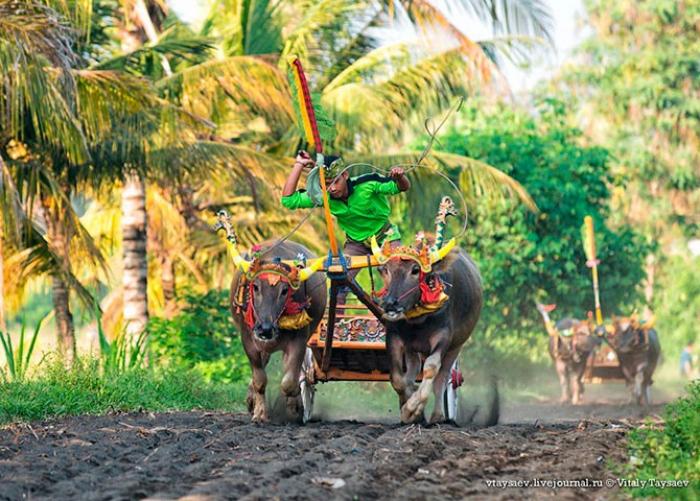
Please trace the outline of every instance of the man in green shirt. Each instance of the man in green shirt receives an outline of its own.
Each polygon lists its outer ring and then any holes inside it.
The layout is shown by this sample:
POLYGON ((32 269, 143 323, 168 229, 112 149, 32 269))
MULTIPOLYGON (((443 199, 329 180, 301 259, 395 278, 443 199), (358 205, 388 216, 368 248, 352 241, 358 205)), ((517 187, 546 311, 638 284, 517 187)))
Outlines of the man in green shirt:
MULTIPOLYGON (((388 197, 410 189, 410 182, 401 167, 395 167, 391 169, 389 177, 373 174, 367 174, 351 178, 348 172, 337 172, 340 161, 339 157, 329 156, 324 159, 326 166, 330 167, 327 178, 330 183, 327 187, 331 214, 335 216, 339 226, 345 233, 347 238, 343 250, 345 255, 371 255, 370 238, 375 235, 380 246, 386 240, 390 242, 392 247, 400 245, 400 234, 397 227, 388 221, 391 210, 388 197)), ((315 163, 308 153, 301 151, 297 157, 293 168, 284 186, 281 201, 283 206, 292 210, 319 206, 317 199, 316 203, 306 190, 297 190, 297 185, 303 171, 312 167, 315 163)), ((348 273, 351 280, 355 277, 359 270, 354 270, 348 273)), ((344 298, 344 293, 339 301, 344 298)))

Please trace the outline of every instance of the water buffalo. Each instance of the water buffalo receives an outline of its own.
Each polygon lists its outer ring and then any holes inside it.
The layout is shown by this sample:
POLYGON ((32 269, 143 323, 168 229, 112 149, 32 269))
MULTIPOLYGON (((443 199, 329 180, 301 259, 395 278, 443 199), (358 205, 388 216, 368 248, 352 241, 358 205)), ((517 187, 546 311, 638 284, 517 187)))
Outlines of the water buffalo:
POLYGON ((657 331, 650 326, 640 325, 635 318, 619 318, 613 317, 612 331, 607 334, 606 339, 608 343, 617 355, 625 379, 628 386, 632 386, 632 393, 631 400, 640 405, 648 405, 650 401, 650 387, 653 382, 652 378, 660 355, 660 346, 657 331))
MULTIPOLYGON (((312 258, 312 253, 302 245, 287 240, 274 248, 274 260, 257 258, 251 262, 240 256, 233 245, 232 251, 237 268, 231 283, 231 301, 233 318, 240 330, 243 345, 252 369, 252 379, 248 389, 247 403, 254 422, 266 422, 269 418, 265 400, 267 377, 265 369, 271 353, 282 350, 283 354, 283 376, 281 384, 281 391, 286 400, 287 419, 301 420, 301 405, 299 377, 308 339, 323 317, 327 296, 325 276, 315 272, 322 260, 315 261, 313 266, 299 268, 294 261, 301 257, 312 258)), ((264 243, 262 249, 269 245, 264 243)))
POLYGON ((537 308, 544 320, 549 337, 549 353, 555 366, 562 392, 560 400, 564 404, 570 402, 576 405, 581 402, 581 396, 584 392, 584 387, 582 381, 588 358, 599 343, 599 338, 592 333, 589 323, 572 318, 566 318, 559 321, 555 324, 550 320, 548 313, 555 308, 553 304, 549 306, 538 304, 537 308))
POLYGON ((387 333, 386 342, 391 364, 391 383, 399 397, 402 423, 411 423, 423 420, 425 407, 431 390, 437 399, 430 422, 445 421, 442 398, 452 365, 459 355, 462 346, 470 336, 478 320, 482 305, 482 291, 481 280, 477 267, 464 250, 455 247, 452 240, 439 249, 429 248, 426 242, 414 247, 391 248, 386 244, 380 249, 374 240, 372 244, 373 253, 381 265, 380 270, 385 285, 381 303, 385 313, 383 319, 387 333), (422 380, 417 390, 415 382, 424 358, 422 380))

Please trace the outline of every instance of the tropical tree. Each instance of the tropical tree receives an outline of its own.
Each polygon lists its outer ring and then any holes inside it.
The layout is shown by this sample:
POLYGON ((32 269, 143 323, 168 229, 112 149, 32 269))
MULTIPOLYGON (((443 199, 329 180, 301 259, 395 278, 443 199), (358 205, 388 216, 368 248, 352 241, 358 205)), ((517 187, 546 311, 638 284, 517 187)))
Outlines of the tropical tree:
MULTIPOLYGON (((31 141, 50 151, 62 150, 66 158, 75 163, 84 162, 88 156, 85 137, 76 119, 75 106, 78 90, 72 71, 76 58, 70 48, 72 42, 71 29, 67 21, 48 6, 37 2, 17 2, 1 1, 0 6, 0 72, 3 82, 0 98, 0 107, 3 111, 0 121, 0 165, 2 177, 0 199, 3 205, 2 239, 5 243, 11 235, 15 237, 13 243, 16 247, 21 243, 16 239, 22 233, 20 224, 33 229, 21 202, 23 192, 12 179, 10 169, 5 163, 13 159, 13 151, 22 157, 26 151, 23 141, 31 141), (11 220, 15 227, 8 225, 11 220)), ((60 345, 65 349, 71 342, 72 330, 70 312, 67 308, 67 297, 61 295, 62 286, 71 270, 64 264, 63 249, 60 245, 50 247, 56 266, 53 270, 54 299, 58 309, 56 318, 60 328, 60 345)), ((56 184, 47 182, 46 186, 57 201, 62 197, 56 184)), ((26 191, 33 196, 38 194, 34 188, 26 191)), ((50 249, 43 240, 44 250, 50 249)), ((81 21, 78 15, 73 20, 81 21)), ((63 14, 74 14, 71 10, 63 14)))
POLYGON ((65 351, 74 350, 75 343, 69 297, 71 288, 90 303, 91 297, 75 278, 70 264, 76 257, 82 263, 104 268, 104 260, 73 209, 72 199, 77 191, 95 190, 102 184, 120 179, 147 164, 174 168, 169 156, 188 149, 203 122, 157 98, 148 82, 136 76, 113 69, 87 68, 89 62, 69 50, 72 45, 77 45, 80 54, 98 52, 86 43, 90 24, 91 2, 69 4, 57 3, 63 10, 59 12, 40 4, 16 2, 1 3, 7 15, 2 17, 7 35, 2 38, 0 61, 4 64, 5 90, 0 96, 7 120, 1 127, 8 167, 3 169, 3 188, 13 187, 13 192, 3 197, 15 221, 26 221, 34 238, 37 233, 36 224, 41 224, 47 245, 33 248, 22 254, 22 279, 31 273, 48 273, 52 275, 54 303, 61 347, 65 351))
MULTIPOLYGON (((337 123, 339 134, 333 148, 363 155, 398 147, 410 124, 451 103, 450 98, 477 87, 464 85, 474 75, 484 82, 497 74, 489 56, 495 54, 462 36, 446 51, 431 51, 417 41, 382 47, 378 38, 368 35, 366 30, 386 25, 393 9, 406 7, 422 38, 431 36, 429 19, 432 15, 444 26, 448 17, 432 4, 412 2, 399 3, 333 1, 313 2, 291 1, 278 2, 223 1, 215 3, 199 37, 177 22, 155 3, 148 6, 150 20, 137 14, 140 40, 133 52, 126 52, 106 64, 142 74, 153 81, 163 97, 216 124, 217 148, 227 148, 232 157, 212 180, 196 175, 178 179, 151 199, 160 201, 157 218, 173 227, 198 229, 196 238, 172 240, 173 231, 148 236, 149 248, 158 254, 163 300, 173 301, 173 262, 178 261, 201 283, 206 272, 194 257, 200 255, 214 277, 225 263, 223 248, 206 231, 204 208, 226 207, 233 211, 246 243, 286 233, 296 220, 275 210, 274 189, 283 183, 287 159, 302 143, 293 125, 293 112, 286 77, 286 56, 298 53, 307 63, 315 87, 323 94, 323 102, 337 123), (207 46, 202 36, 218 41, 217 51, 194 52, 195 47, 207 46), (193 53, 186 59, 177 44, 188 47, 193 53), (169 59, 170 72, 156 62, 169 59)), ((499 4, 490 10, 489 20, 509 19, 508 23, 494 22, 494 33, 507 29, 522 33, 547 36, 548 15, 537 2, 529 19, 524 4, 519 3, 512 13, 499 4)), ((479 186, 464 184, 474 192, 502 185, 508 178, 480 163, 460 159, 479 186)), ((414 161, 417 155, 391 156, 392 161, 414 161)), ((319 242, 312 229, 306 236, 310 243, 319 242)), ((149 223, 149 231, 164 225, 149 223)))
MULTIPOLYGON (((507 355, 517 357, 527 353, 532 360, 546 358, 545 339, 535 306, 536 302, 557 303, 559 315, 585 319, 587 311, 594 310, 591 278, 581 238, 583 219, 589 214, 595 221, 601 288, 601 300, 605 315, 627 313, 641 301, 639 284, 644 275, 643 261, 648 247, 638 231, 629 226, 616 224, 610 205, 617 183, 612 173, 614 160, 607 149, 594 145, 585 145, 581 131, 569 123, 569 111, 560 100, 548 99, 537 104, 536 119, 519 110, 504 106, 490 107, 477 103, 465 108, 459 120, 439 137, 439 148, 452 153, 482 160, 520 181, 540 209, 538 213, 530 212, 508 200, 502 203, 480 203, 470 212, 469 228, 462 242, 479 265, 486 294, 479 339, 507 355)), ((454 170, 450 173, 456 177, 460 174, 454 170)))
MULTIPOLYGON (((556 84, 562 91, 580 98, 586 132, 610 149, 620 161, 616 164, 615 175, 626 181, 625 189, 617 191, 615 199, 619 221, 629 222, 643 229, 648 239, 661 244, 659 248, 679 247, 674 243, 697 235, 700 224, 700 175, 697 167, 700 163, 700 76, 698 69, 700 0, 672 2, 661 0, 644 0, 636 2, 618 2, 610 0, 590 0, 585 3, 592 35, 580 48, 575 65, 569 65, 556 84)), ((651 254, 647 258, 647 301, 651 305, 655 270, 663 258, 651 254)))

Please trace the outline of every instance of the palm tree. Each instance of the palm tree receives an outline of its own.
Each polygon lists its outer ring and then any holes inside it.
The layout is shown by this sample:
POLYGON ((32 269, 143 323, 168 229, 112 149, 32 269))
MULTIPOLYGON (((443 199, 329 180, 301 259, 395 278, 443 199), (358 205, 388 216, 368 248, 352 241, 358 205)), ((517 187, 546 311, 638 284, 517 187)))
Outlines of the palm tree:
MULTIPOLYGON (((0 108, 4 110, 0 122, 0 136, 3 148, 0 153, 3 158, 11 141, 28 140, 44 146, 48 149, 61 147, 67 158, 76 163, 85 161, 88 155, 84 137, 73 112, 77 89, 71 71, 76 58, 70 49, 71 39, 70 26, 48 6, 32 2, 12 2, 3 0, 0 4, 0 72, 3 82, 3 90, 0 94, 0 108)), ((59 345, 64 348, 71 343, 72 327, 66 296, 62 296, 59 285, 63 278, 61 273, 54 273, 54 295, 59 325, 59 345)), ((12 211, 15 221, 23 221, 20 204, 14 204, 17 193, 8 192, 8 170, 3 159, 0 163, 2 169, 3 239, 9 234, 4 224, 12 211)), ((54 246, 56 256, 63 265, 62 246, 54 246)), ((67 267, 62 266, 63 275, 71 272, 67 267)))
MULTIPOLYGON (((143 240, 135 247, 153 250, 161 276, 159 293, 170 305, 174 296, 174 262, 178 262, 202 284, 211 280, 225 263, 223 247, 207 236, 204 211, 219 203, 240 214, 239 226, 251 242, 275 234, 284 234, 296 220, 275 210, 276 200, 266 186, 281 184, 286 160, 302 143, 293 126, 293 111, 285 76, 286 56, 293 53, 301 55, 313 70, 312 81, 339 127, 335 148, 354 151, 366 158, 368 153, 392 149, 405 154, 380 157, 377 161, 413 161, 417 156, 400 146, 406 134, 425 116, 443 109, 453 98, 478 88, 465 76, 486 84, 498 75, 494 61, 499 49, 517 47, 521 39, 499 40, 481 45, 462 34, 444 13, 428 2, 282 1, 221 0, 215 3, 201 34, 220 40, 215 57, 206 48, 206 42, 176 24, 180 36, 173 36, 173 28, 163 30, 164 11, 159 3, 130 5, 134 29, 127 30, 133 49, 99 67, 126 69, 152 79, 162 96, 217 125, 216 136, 200 137, 217 141, 207 146, 228 150, 226 160, 218 165, 228 172, 212 182, 203 175, 157 183, 168 189, 149 188, 150 199, 158 201, 149 213, 158 221, 148 221, 149 236, 136 232, 143 240), (422 37, 431 37, 430 22, 449 28, 454 43, 445 50, 428 50, 425 43, 413 42, 378 47, 378 41, 367 34, 367 29, 386 25, 391 8, 405 8, 422 37), (191 238, 173 238, 164 222, 172 228, 203 230, 189 233, 191 238), (193 57, 183 57, 183 47, 202 50, 193 57), (261 204, 266 205, 268 228, 261 224, 261 204), (249 187, 254 199, 239 206, 249 187)), ((493 2, 453 2, 455 7, 470 8, 493 24, 493 34, 515 33, 548 37, 549 16, 539 2, 493 2)), ((505 175, 478 162, 444 155, 433 162, 440 167, 460 165, 462 186, 475 197, 476 193, 498 193, 503 185, 527 201, 523 191, 505 175)), ((144 276, 146 256, 144 251, 137 258, 140 278, 144 276)), ((145 311, 146 298, 140 294, 140 311, 145 311)), ((147 206, 140 194, 139 208, 147 206)))
POLYGON ((2 163, 2 189, 3 215, 11 214, 12 220, 25 226, 26 230, 10 232, 4 227, 4 236, 26 234, 25 240, 15 242, 23 263, 24 275, 48 273, 52 276, 53 297, 59 335, 59 347, 68 354, 75 351, 75 341, 69 294, 73 290, 93 309, 92 298, 76 278, 71 267, 72 259, 77 257, 82 264, 104 269, 104 259, 75 213, 71 200, 76 191, 95 190, 101 184, 122 178, 140 164, 165 165, 169 154, 175 154, 190 143, 201 123, 155 96, 148 82, 120 71, 86 68, 86 62, 70 50, 75 43, 82 53, 88 50, 84 43, 90 24, 91 2, 56 2, 58 11, 46 5, 29 2, 10 2, 2 0, 0 4, 0 70, 3 80, 0 105, 5 111, 0 119, 0 131, 2 163))

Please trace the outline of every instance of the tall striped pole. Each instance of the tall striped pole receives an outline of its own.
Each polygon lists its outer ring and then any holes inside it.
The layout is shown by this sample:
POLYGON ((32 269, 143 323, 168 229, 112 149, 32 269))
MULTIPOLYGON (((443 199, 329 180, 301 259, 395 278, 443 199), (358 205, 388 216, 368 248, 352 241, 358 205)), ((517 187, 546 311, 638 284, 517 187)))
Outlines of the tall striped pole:
POLYGON ((587 259, 586 265, 592 270, 592 275, 594 294, 596 321, 597 325, 602 325, 603 321, 599 293, 599 289, 598 272, 597 267, 600 262, 597 258, 596 251, 594 228, 593 220, 591 216, 585 216, 584 221, 584 248, 586 253, 587 259))
POLYGON ((331 251, 333 256, 338 256, 338 245, 334 231, 334 226, 330 210, 326 184, 323 151, 323 147, 320 135, 307 80, 304 73, 301 62, 297 57, 293 57, 288 60, 294 76, 294 82, 296 87, 297 97, 306 138, 309 148, 314 148, 316 155, 316 164, 319 169, 319 177, 322 193, 325 219, 331 251))

